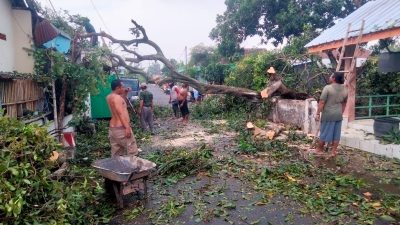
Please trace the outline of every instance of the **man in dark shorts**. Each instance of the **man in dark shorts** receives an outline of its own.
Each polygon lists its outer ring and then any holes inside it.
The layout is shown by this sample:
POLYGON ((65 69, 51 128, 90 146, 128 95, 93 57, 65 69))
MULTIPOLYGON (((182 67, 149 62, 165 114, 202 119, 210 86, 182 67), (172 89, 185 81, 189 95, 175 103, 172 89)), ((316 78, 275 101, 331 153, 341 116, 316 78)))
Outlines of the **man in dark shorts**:
POLYGON ((187 123, 189 118, 189 111, 187 99, 189 91, 188 90, 188 84, 183 84, 178 96, 179 104, 180 109, 182 118, 182 122, 187 123))
POLYGON ((316 150, 317 154, 323 154, 323 150, 325 143, 332 144, 332 151, 331 155, 332 157, 336 156, 341 134, 341 128, 343 117, 342 115, 344 111, 346 106, 348 93, 346 87, 343 85, 344 81, 344 74, 339 72, 335 72, 330 78, 331 84, 325 86, 320 97, 317 113, 315 118, 317 121, 321 120, 320 127, 320 140, 316 150), (322 111, 322 117, 319 116, 322 111))

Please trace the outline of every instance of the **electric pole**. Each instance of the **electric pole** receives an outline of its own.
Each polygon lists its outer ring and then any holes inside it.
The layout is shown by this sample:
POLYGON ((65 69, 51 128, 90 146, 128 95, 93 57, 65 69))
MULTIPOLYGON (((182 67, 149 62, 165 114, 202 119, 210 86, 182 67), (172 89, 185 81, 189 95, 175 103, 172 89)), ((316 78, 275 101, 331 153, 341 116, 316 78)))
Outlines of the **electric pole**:
POLYGON ((186 71, 187 69, 187 63, 188 65, 187 58, 188 58, 187 53, 187 46, 185 46, 185 61, 186 71))

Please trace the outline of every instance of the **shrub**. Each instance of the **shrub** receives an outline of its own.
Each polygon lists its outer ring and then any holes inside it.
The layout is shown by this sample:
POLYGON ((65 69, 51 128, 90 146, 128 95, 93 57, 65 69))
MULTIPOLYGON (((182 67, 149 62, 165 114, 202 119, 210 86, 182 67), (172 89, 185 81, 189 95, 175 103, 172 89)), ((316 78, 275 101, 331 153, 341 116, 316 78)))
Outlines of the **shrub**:
POLYGON ((370 57, 366 62, 360 75, 357 79, 357 95, 364 95, 387 94, 396 94, 400 92, 400 72, 391 72, 383 74, 378 71, 378 57, 370 57))
POLYGON ((100 184, 100 178, 92 168, 72 165, 68 175, 58 180, 50 179, 50 174, 57 169, 58 165, 49 161, 52 151, 60 149, 60 145, 48 134, 46 129, 37 125, 26 125, 15 119, 0 115, 0 224, 97 224, 101 222, 107 223, 114 210, 111 205, 101 201, 104 190, 100 184))
POLYGON ((36 125, 26 125, 15 119, 0 115, 0 174, 3 174, 0 178, 0 217, 7 221, 31 222, 40 217, 50 217, 58 212, 58 205, 57 200, 52 197, 60 191, 60 186, 56 182, 49 179, 50 171, 56 167, 47 161, 50 157, 53 150, 57 150, 59 146, 52 137, 48 135, 46 130, 36 125))
POLYGON ((224 102, 223 104, 224 99, 220 96, 212 96, 205 99, 205 100, 198 104, 194 104, 192 108, 192 111, 191 116, 196 119, 202 119, 213 118, 217 116, 222 114, 224 111, 224 102))

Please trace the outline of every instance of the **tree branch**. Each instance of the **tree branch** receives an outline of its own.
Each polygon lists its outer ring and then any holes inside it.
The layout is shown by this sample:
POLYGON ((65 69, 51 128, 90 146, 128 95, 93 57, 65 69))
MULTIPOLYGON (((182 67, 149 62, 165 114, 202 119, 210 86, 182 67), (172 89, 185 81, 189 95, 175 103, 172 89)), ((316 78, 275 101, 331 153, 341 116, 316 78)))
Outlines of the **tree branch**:
POLYGON ((118 55, 113 53, 109 53, 110 57, 112 57, 112 59, 116 60, 118 64, 118 66, 121 66, 125 68, 131 72, 136 74, 140 74, 146 76, 147 78, 147 73, 142 70, 142 69, 128 65, 122 57, 118 55))
POLYGON ((133 35, 135 35, 135 39, 129 40, 119 40, 104 32, 96 33, 91 33, 79 36, 85 38, 95 36, 99 36, 107 38, 114 44, 120 44, 124 51, 134 55, 135 57, 124 60, 118 55, 111 53, 110 56, 117 59, 119 65, 137 73, 143 74, 145 72, 140 72, 128 65, 127 65, 125 61, 131 61, 129 62, 139 63, 143 61, 161 61, 168 69, 172 71, 171 76, 172 79, 181 82, 188 83, 202 93, 217 94, 230 94, 250 99, 254 101, 260 101, 261 97, 259 93, 253 90, 223 85, 212 85, 204 84, 190 77, 178 72, 172 63, 164 55, 160 47, 155 42, 151 41, 147 35, 146 30, 134 20, 131 20, 134 26, 134 27, 130 29, 133 35), (151 46, 155 50, 156 54, 142 55, 135 50, 127 48, 132 45, 138 46, 140 44, 151 46))

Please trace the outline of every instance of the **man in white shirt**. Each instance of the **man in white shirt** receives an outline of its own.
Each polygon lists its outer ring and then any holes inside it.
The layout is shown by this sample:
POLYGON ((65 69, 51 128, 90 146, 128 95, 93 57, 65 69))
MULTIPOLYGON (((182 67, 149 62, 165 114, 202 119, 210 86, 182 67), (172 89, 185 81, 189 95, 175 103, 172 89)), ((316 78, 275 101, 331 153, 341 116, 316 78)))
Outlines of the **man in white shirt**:
POLYGON ((174 82, 171 82, 169 85, 171 89, 170 92, 170 96, 169 103, 172 104, 172 107, 174 114, 175 117, 178 118, 180 117, 180 113, 178 97, 179 93, 179 87, 174 84, 174 82))

